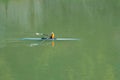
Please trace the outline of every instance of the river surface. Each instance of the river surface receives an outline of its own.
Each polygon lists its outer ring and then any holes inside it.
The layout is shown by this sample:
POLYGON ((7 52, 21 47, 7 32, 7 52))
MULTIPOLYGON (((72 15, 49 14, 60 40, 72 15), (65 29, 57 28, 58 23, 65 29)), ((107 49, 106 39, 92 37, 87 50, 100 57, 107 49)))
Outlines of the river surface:
POLYGON ((120 4, 120 0, 0 0, 0 80, 119 80, 120 78, 119 74, 120 74, 120 29, 120 9, 119 11, 120 4), (37 33, 42 33, 49 34, 54 31, 56 37, 61 38, 79 38, 79 41, 54 41, 54 48, 52 45, 52 41, 25 41, 19 40, 20 38, 31 37, 42 37, 34 34, 37 33))

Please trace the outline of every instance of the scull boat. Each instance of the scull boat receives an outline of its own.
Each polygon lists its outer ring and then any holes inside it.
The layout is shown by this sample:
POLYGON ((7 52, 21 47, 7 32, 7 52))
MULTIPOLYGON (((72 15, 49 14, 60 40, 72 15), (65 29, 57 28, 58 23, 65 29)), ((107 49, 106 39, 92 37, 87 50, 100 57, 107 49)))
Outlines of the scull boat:
POLYGON ((81 40, 77 38, 53 38, 55 39, 47 38, 22 38, 19 40, 27 40, 34 41, 47 40, 52 40, 53 42, 53 40, 57 41, 61 41, 72 40, 81 40))

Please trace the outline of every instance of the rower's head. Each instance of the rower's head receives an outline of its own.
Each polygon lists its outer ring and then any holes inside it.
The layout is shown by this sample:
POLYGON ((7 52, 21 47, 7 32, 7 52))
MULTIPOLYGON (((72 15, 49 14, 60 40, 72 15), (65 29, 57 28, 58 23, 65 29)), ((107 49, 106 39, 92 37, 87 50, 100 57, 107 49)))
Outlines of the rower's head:
POLYGON ((54 32, 51 32, 51 34, 54 34, 54 32))

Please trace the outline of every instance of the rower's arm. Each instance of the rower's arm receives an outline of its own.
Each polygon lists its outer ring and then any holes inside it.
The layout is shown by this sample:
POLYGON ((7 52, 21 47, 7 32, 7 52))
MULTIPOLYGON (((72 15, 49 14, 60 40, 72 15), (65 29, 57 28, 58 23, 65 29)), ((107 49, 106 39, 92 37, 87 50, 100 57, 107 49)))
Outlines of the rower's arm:
POLYGON ((47 34, 42 34, 42 35, 46 36, 50 36, 47 34))

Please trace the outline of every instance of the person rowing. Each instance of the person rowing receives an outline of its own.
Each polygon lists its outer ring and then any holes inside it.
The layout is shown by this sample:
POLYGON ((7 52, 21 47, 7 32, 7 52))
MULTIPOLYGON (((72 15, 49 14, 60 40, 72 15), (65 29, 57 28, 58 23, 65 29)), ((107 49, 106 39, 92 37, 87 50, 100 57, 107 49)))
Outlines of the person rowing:
POLYGON ((55 38, 55 34, 52 32, 50 36, 50 39, 54 39, 55 38))
POLYGON ((54 39, 55 39, 55 35, 54 32, 50 32, 52 33, 49 35, 41 33, 42 34, 36 33, 37 37, 39 35, 43 35, 44 37, 42 38, 54 39), (46 36, 46 37, 45 38, 45 36, 46 36))

